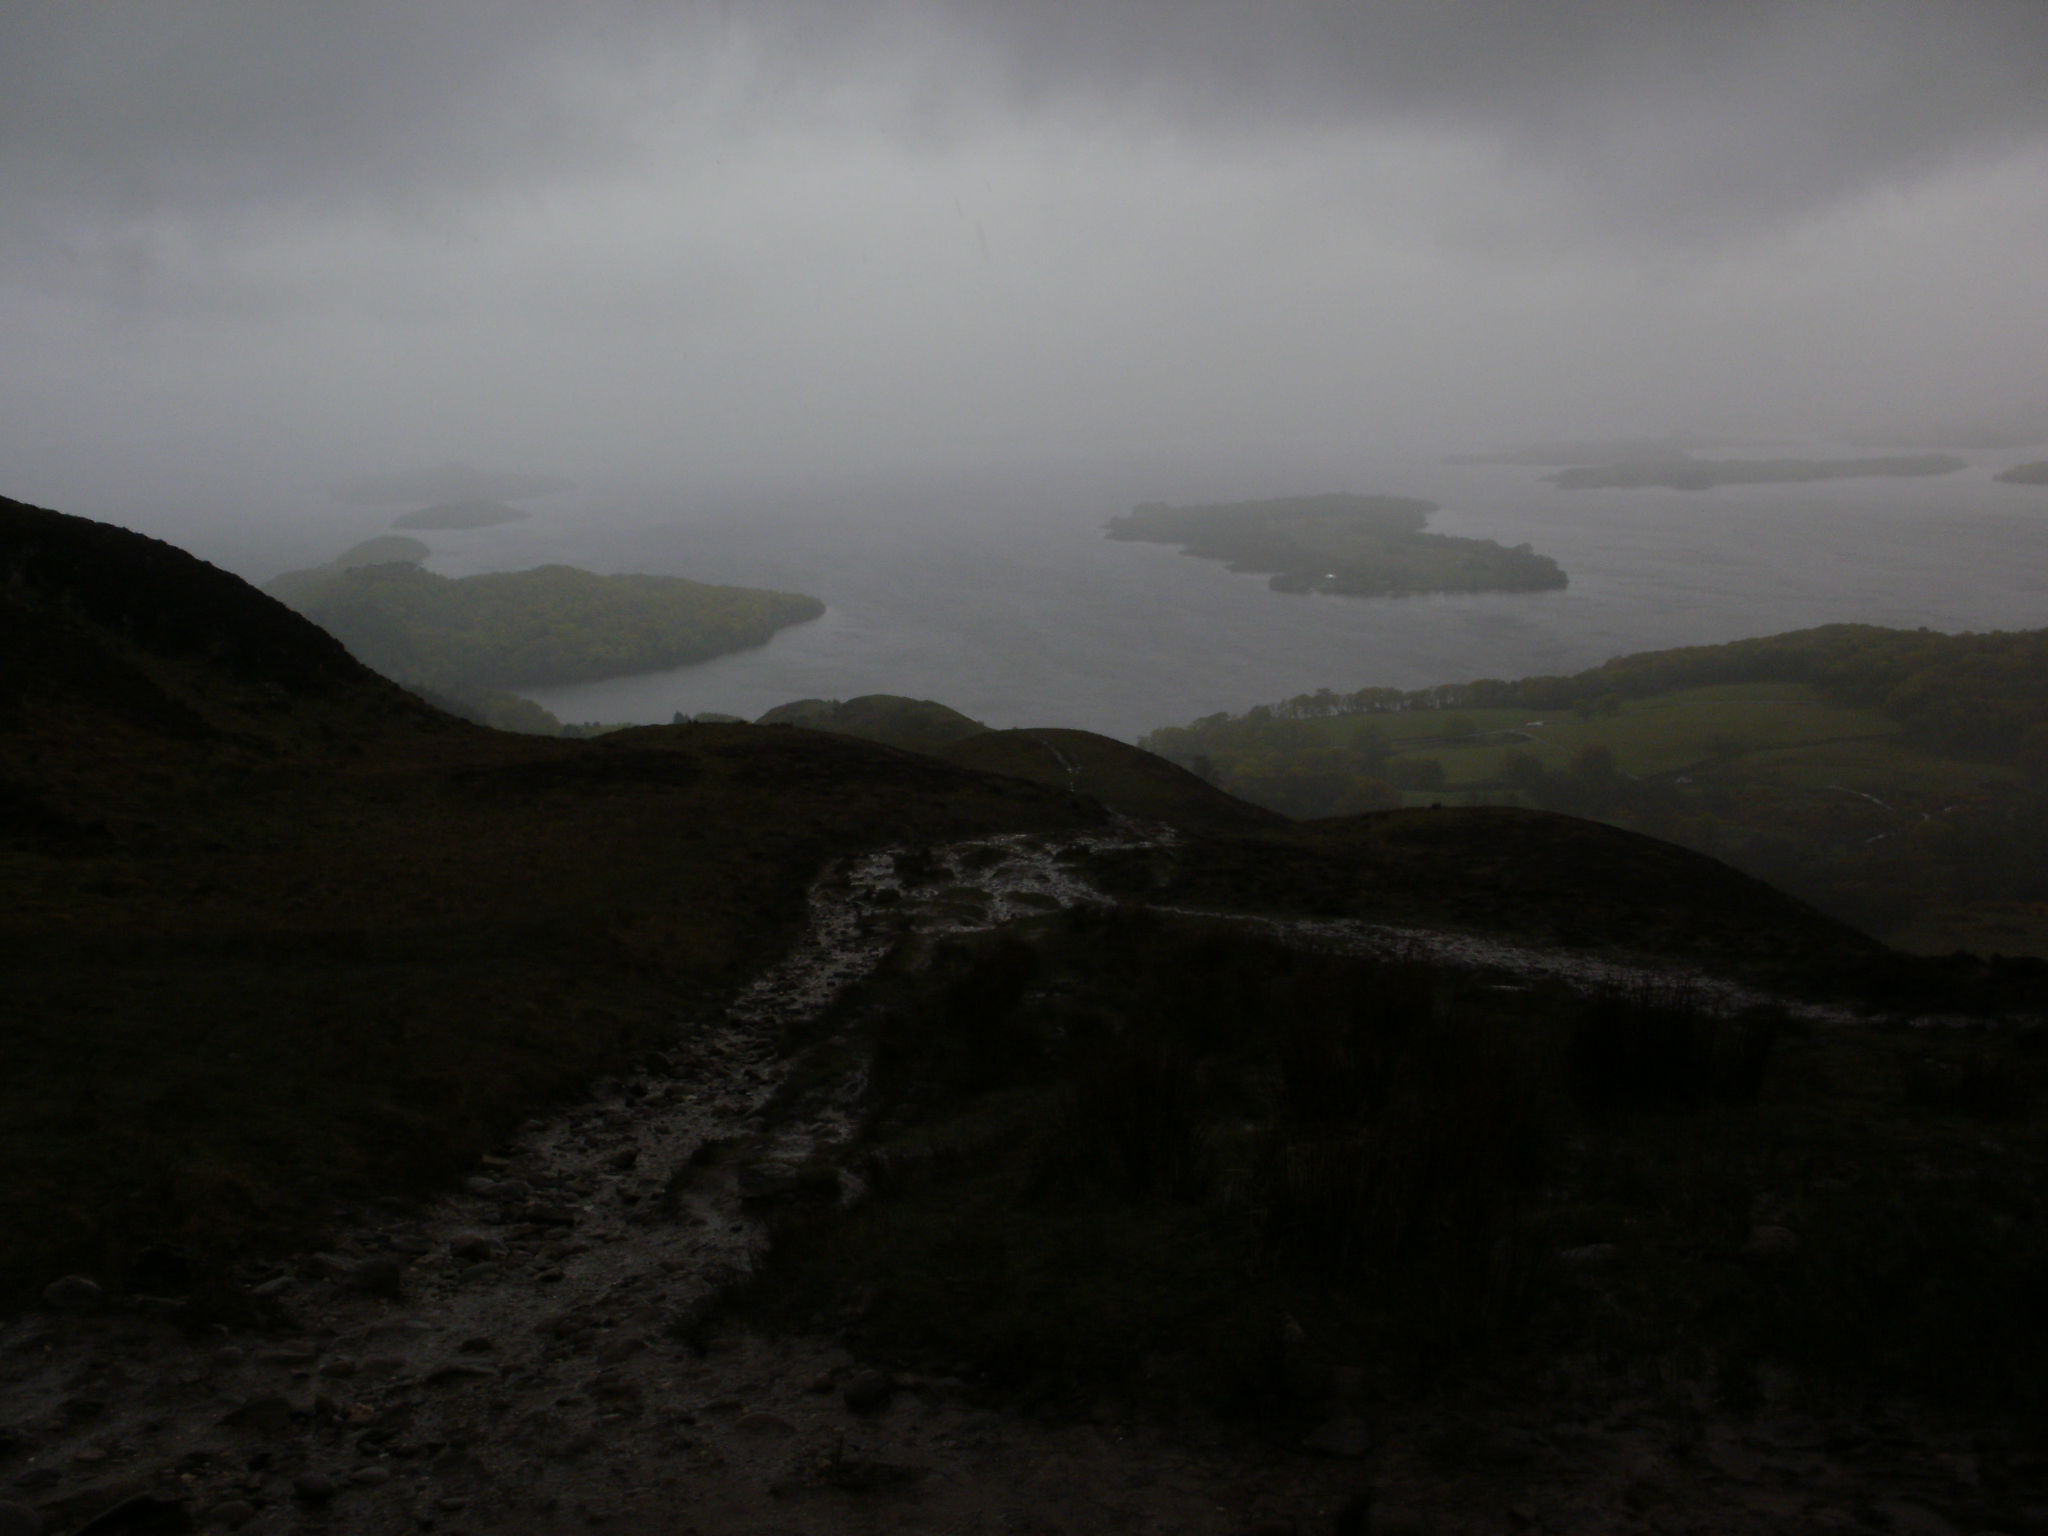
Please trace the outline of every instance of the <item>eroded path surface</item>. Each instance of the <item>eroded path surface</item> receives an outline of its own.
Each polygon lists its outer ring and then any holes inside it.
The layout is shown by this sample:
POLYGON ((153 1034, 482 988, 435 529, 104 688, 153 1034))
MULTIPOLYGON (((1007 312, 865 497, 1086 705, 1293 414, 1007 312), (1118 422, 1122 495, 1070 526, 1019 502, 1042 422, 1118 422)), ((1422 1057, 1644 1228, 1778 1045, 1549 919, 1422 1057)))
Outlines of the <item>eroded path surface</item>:
MULTIPOLYGON (((866 1370, 830 1337, 691 1339, 690 1318, 760 1254, 759 1204, 779 1194, 795 1160, 852 1132, 860 1082, 807 1098, 803 1119, 771 1125, 763 1113, 792 1063, 783 1043, 911 931, 972 930, 1100 897, 1075 873, 1074 856, 1110 844, 1005 838, 919 853, 878 853, 828 873, 814 889, 809 937, 717 1018, 682 1023, 674 1047, 644 1071, 599 1085, 588 1102, 531 1125, 463 1189, 423 1205, 384 1204, 344 1216, 332 1248, 242 1277, 282 1320, 267 1329, 180 1331, 162 1305, 127 1297, 53 1308, 0 1325, 0 1536, 40 1531, 294 1531, 1103 1532, 1956 1530, 1952 1515, 1984 1504, 1973 1446, 1930 1439, 1899 1418, 1833 1430, 1771 1415, 1725 1422, 1669 1395, 1533 1417, 1498 1408, 1375 1422, 1337 1400, 1307 1446, 1285 1446, 1195 1420, 1169 1426, 1104 1412, 1083 1425, 1047 1425, 976 1405, 959 1382, 866 1370)), ((1453 954, 1474 941, 1357 924, 1268 923, 1306 943, 1453 954)), ((1492 945, 1465 962, 1500 969, 1557 956, 1492 945)), ((1588 982, 1628 978, 1591 967, 1588 982)))

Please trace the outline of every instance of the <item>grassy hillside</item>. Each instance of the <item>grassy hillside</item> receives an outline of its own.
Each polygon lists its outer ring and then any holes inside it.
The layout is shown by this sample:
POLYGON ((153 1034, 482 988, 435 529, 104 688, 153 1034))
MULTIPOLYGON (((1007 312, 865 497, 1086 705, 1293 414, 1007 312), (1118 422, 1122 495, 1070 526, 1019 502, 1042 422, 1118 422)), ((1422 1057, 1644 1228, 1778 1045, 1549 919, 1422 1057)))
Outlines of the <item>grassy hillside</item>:
POLYGON ((1625 657, 1574 677, 1478 682, 1417 691, 1328 692, 1151 733, 1144 743, 1242 797, 1300 817, 1435 801, 1525 804, 1599 818, 1722 857, 1875 932, 1922 949, 2048 954, 2048 631, 1958 636, 1839 626, 1764 639, 1625 657))
POLYGON ((110 1273, 136 1241, 167 1238, 202 1250, 301 1225, 333 1194, 405 1187, 459 1169, 534 1107, 664 1041, 678 1022, 770 958, 800 916, 803 886, 833 853, 878 841, 1087 823, 1089 808, 1058 794, 820 735, 688 726, 576 744, 487 735, 434 737, 415 752, 367 752, 351 759, 141 764, 158 792, 116 804, 34 783, 46 826, 12 840, 4 858, 10 906, 0 926, 13 1017, 0 1078, 0 1133, 8 1166, 0 1288, 13 1289, 70 1264, 110 1273))

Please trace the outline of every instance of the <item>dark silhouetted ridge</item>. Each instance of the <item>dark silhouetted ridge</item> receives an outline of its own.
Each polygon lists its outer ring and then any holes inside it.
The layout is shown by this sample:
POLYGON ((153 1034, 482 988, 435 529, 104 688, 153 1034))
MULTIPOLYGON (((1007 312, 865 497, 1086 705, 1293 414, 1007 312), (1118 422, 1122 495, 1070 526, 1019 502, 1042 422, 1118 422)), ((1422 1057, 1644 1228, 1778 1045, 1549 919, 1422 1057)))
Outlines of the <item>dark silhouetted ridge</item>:
POLYGON ((416 725, 443 720, 437 712, 354 660, 338 640, 246 582, 166 543, 125 529, 0 498, 0 646, 10 663, 0 674, 0 731, 34 730, 89 757, 101 726, 187 743, 225 738, 276 738, 292 706, 316 706, 329 732, 406 718, 416 725))
POLYGON ((204 657, 212 667, 244 681, 276 684, 302 694, 329 695, 362 684, 370 674, 332 637, 243 581, 167 543, 124 529, 0 498, 0 583, 13 607, 59 607, 152 655, 169 658, 204 657))
POLYGON ((936 701, 874 693, 842 701, 811 699, 792 701, 768 710, 755 722, 760 725, 788 725, 879 742, 912 751, 937 752, 948 744, 986 730, 984 725, 936 701))
POLYGON ((1285 825, 1287 818, 1233 797, 1180 766, 1147 751, 1089 731, 1065 728, 1031 728, 985 732, 950 743, 937 753, 951 763, 1075 790, 1125 814, 1216 832, 1244 832, 1285 825))
MULTIPOLYGON (((1293 898, 1364 912, 1380 911, 1393 920, 1521 933, 1542 942, 1831 971, 1879 962, 1886 947, 1804 902, 1713 858, 1653 837, 1547 811, 1485 806, 1406 809, 1300 823, 1273 842, 1313 851, 1324 872, 1292 871, 1293 898)), ((1276 865, 1268 878, 1287 878, 1276 865)))

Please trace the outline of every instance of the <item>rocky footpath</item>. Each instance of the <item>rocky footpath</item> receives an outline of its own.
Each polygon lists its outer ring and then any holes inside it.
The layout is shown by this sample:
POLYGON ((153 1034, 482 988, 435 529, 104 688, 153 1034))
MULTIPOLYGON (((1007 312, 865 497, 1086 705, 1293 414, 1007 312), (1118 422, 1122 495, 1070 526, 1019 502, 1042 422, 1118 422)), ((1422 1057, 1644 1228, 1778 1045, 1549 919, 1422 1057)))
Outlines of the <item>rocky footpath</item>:
MULTIPOLYGON (((2021 1448, 1932 1434, 1899 1413, 1825 1426, 1764 1406, 1748 1416, 1715 1415, 1674 1387, 1625 1400, 1560 1388, 1542 1412, 1480 1401, 1389 1420, 1333 1391, 1325 1422, 1301 1443, 1190 1417, 1167 1425, 1105 1405, 1082 1423, 1046 1424, 980 1401, 960 1379, 889 1372, 853 1358, 822 1324, 816 1337, 764 1338, 705 1325, 709 1302, 761 1254, 764 1208, 791 1194, 858 1119, 858 1074, 809 1086, 796 1112, 767 1113, 799 1053, 786 1043, 908 931, 980 927, 1094 898, 1070 861, 1090 848, 1016 838, 859 860, 818 882, 807 941, 717 1018, 683 1023, 670 1050, 571 1109, 528 1126, 461 1189, 424 1204, 388 1201, 338 1213, 329 1247, 237 1276, 257 1325, 194 1327, 175 1296, 104 1295, 88 1276, 53 1280, 42 1310, 0 1325, 0 1533, 641 1531, 684 1532, 1238 1532, 1951 1531, 2048 1529, 2042 1459, 2021 1448)), ((1303 930, 1304 942, 1366 943, 1369 933, 1303 930)), ((164 1256, 160 1289, 177 1292, 176 1256, 164 1256)))

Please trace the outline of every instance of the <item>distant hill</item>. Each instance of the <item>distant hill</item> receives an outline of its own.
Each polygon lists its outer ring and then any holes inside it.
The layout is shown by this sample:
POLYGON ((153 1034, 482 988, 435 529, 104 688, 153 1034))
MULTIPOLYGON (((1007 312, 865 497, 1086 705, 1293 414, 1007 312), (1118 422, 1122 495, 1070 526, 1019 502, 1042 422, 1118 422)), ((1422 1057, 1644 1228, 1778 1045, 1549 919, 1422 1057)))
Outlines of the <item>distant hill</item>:
POLYGON ((1512 807, 1409 808, 1296 824, 1272 841, 1312 852, 1327 872, 1319 876, 1302 868, 1291 891, 1271 890, 1276 903, 1372 909, 1392 920, 1491 929, 1512 911, 1527 932, 1545 941, 1572 946, 1615 945, 1750 965, 1852 969, 1874 963, 1887 952, 1884 945, 1808 904, 1698 851, 1576 817, 1512 807))
POLYGON ((1862 477, 1919 477, 1952 474, 1966 467, 1964 459, 1944 454, 1829 460, 1783 458, 1766 460, 1698 459, 1685 456, 1569 468, 1545 479, 1563 489, 1593 489, 1661 487, 1685 490, 1708 490, 1724 485, 1779 484, 1862 477))
POLYGON ((2001 482, 2023 485, 2037 485, 2048 484, 2048 459, 2016 465, 1994 477, 2001 482))
POLYGON ((282 573, 266 583, 265 590, 272 596, 292 605, 296 594, 315 592, 352 571, 385 564, 420 565, 432 554, 430 547, 418 539, 398 534, 387 534, 362 541, 320 566, 282 573))
POLYGON ((938 749, 946 761, 1066 788, 1091 796, 1119 812, 1180 827, 1219 832, 1255 831, 1285 824, 1286 818, 1223 792, 1182 767, 1152 753, 1088 731, 1060 728, 1032 728, 985 732, 961 738, 938 749))
MULTIPOLYGON (((439 710, 496 729, 546 735, 558 734, 563 723, 529 699, 458 677, 390 674, 439 710)), ((279 575, 267 585, 269 594, 293 606, 316 605, 349 573, 383 565, 417 566, 432 553, 426 544, 409 536, 392 534, 360 542, 323 566, 279 575)))
POLYGON ((1574 676, 1476 680, 1415 690, 1324 691, 1148 733, 1142 743, 1252 802, 1306 818, 1422 800, 1524 804, 1593 817, 1703 850, 1901 944, 1929 953, 1965 948, 2048 956, 2048 630, 1956 635, 1837 624, 1779 635, 1621 657, 1574 676))
POLYGON ((991 729, 937 702, 890 695, 868 695, 845 701, 803 700, 775 707, 756 722, 764 726, 787 725, 854 736, 936 756, 962 767, 1031 781, 1089 796, 1115 811, 1184 828, 1238 833, 1283 825, 1287 818, 1230 796, 1184 768, 1150 752, 1092 732, 1063 728, 991 729))
POLYGON ((399 517, 393 523, 394 527, 411 530, 463 530, 500 525, 528 519, 530 513, 491 499, 439 503, 399 517))
POLYGON ((938 702, 876 693, 844 701, 811 699, 788 702, 765 712, 755 723, 766 726, 789 725, 861 738, 911 750, 933 751, 957 740, 987 730, 984 725, 938 702))
POLYGON ((766 642, 779 629, 817 616, 825 610, 816 599, 795 594, 699 583, 680 578, 639 575, 602 576, 560 565, 447 579, 418 568, 416 558, 393 550, 395 558, 377 563, 364 554, 403 545, 424 551, 416 540, 388 539, 361 546, 328 566, 281 575, 268 589, 343 641, 356 656, 387 676, 442 689, 502 688, 574 682, 681 666, 766 642))

